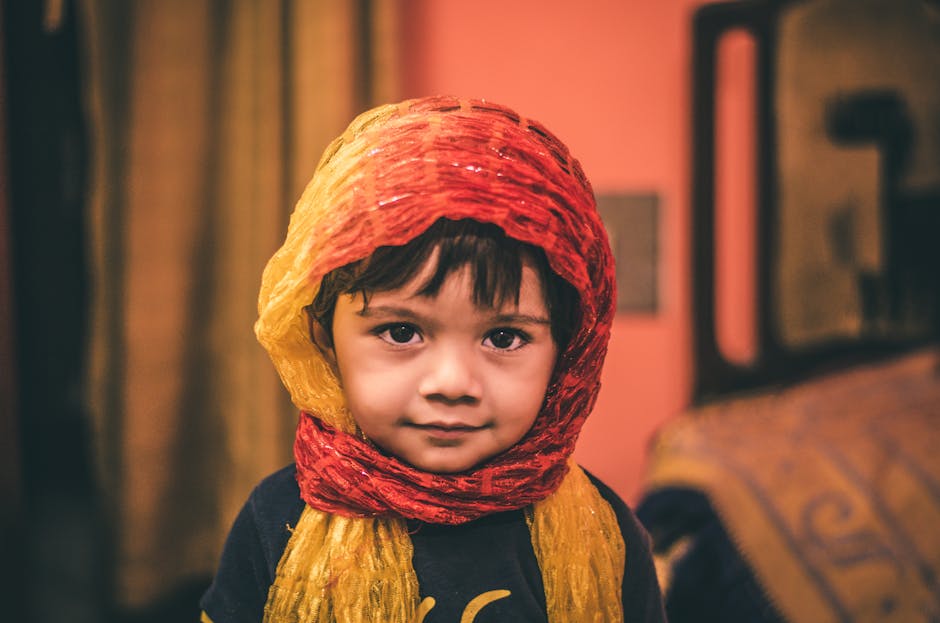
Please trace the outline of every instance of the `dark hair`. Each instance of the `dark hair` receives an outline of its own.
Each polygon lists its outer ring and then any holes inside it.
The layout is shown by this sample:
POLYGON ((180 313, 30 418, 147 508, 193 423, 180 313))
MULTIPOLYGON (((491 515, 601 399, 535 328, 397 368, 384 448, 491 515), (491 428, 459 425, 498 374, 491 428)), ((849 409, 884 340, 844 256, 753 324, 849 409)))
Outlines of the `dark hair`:
POLYGON ((560 350, 564 350, 577 323, 578 295, 575 289, 550 268, 544 252, 541 248, 510 238, 498 226, 469 219, 455 220, 441 218, 424 232, 404 245, 379 247, 368 257, 333 270, 324 277, 314 301, 305 309, 331 336, 334 308, 340 294, 362 294, 366 301, 372 292, 393 290, 403 286, 415 277, 435 248, 439 248, 436 269, 417 293, 424 296, 434 296, 451 273, 466 265, 470 266, 474 285, 473 300, 477 306, 498 307, 510 301, 518 303, 521 281, 523 256, 534 262, 539 276, 550 318, 552 336, 560 350))

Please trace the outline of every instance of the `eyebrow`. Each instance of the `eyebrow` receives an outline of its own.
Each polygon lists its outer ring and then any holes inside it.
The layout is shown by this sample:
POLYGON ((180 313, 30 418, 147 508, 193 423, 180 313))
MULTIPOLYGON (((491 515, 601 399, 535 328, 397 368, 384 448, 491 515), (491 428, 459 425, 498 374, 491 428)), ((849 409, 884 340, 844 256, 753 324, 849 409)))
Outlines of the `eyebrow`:
POLYGON ((385 306, 371 306, 364 304, 361 310, 355 312, 358 316, 367 318, 381 315, 390 316, 399 316, 416 319, 421 316, 407 307, 385 306))
POLYGON ((551 323, 547 317, 528 315, 529 314, 498 314, 493 320, 500 323, 536 324, 543 325, 550 325, 551 323))
MULTIPOLYGON (((406 307, 390 306, 382 305, 378 306, 374 306, 365 305, 362 309, 356 312, 357 315, 364 318, 379 316, 394 316, 417 320, 421 320, 423 316, 406 307)), ((490 320, 495 323, 551 325, 550 319, 546 317, 527 314, 518 314, 510 313, 508 314, 498 314, 490 320)))

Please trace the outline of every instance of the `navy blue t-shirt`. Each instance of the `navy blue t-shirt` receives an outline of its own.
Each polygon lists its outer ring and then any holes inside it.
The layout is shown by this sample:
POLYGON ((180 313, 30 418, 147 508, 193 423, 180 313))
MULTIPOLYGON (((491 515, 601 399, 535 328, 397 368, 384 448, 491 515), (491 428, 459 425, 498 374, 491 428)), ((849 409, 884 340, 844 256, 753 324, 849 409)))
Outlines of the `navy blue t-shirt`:
MULTIPOLYGON (((424 619, 424 623, 457 623, 470 602, 483 594, 486 604, 473 619, 475 623, 539 621, 546 622, 544 587, 523 511, 519 510, 492 514, 457 526, 409 522, 409 530, 414 550, 413 565, 418 579, 421 598, 434 597, 435 605, 424 619)), ((295 477, 295 468, 291 465, 268 477, 258 485, 237 517, 225 545, 216 577, 201 601, 201 607, 215 623, 257 623, 261 621, 269 587, 273 582, 277 565, 290 536, 289 527, 296 525, 304 507, 295 477)), ((592 477, 592 481, 614 510, 625 542, 627 563, 623 584, 624 620, 639 623, 665 621, 660 593, 651 558, 648 536, 625 504, 605 485, 592 477)))

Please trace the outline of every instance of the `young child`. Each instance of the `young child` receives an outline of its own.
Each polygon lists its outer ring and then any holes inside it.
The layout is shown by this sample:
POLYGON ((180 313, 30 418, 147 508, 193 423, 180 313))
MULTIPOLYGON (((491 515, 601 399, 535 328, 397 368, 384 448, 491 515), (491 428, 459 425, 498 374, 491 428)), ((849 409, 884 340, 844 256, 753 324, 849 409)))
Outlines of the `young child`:
POLYGON ((216 623, 304 621, 310 622, 663 621, 662 604, 645 533, 620 498, 570 460, 577 436, 594 403, 614 312, 614 267, 589 183, 566 147, 540 125, 496 104, 435 96, 381 107, 360 115, 326 151, 292 218, 285 243, 264 270, 256 331, 301 412, 291 466, 265 479, 253 492, 230 532, 215 581, 202 599, 203 619, 216 623))

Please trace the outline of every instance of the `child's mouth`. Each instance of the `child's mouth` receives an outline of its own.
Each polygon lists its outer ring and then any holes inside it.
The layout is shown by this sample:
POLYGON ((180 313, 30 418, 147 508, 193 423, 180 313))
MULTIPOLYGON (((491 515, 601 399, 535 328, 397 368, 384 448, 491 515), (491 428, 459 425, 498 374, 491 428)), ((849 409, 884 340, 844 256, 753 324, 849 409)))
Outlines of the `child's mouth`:
POLYGON ((489 427, 486 425, 472 425, 461 423, 433 422, 425 423, 407 422, 406 426, 425 432, 433 437, 441 439, 457 439, 463 436, 484 430, 489 427))

